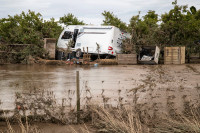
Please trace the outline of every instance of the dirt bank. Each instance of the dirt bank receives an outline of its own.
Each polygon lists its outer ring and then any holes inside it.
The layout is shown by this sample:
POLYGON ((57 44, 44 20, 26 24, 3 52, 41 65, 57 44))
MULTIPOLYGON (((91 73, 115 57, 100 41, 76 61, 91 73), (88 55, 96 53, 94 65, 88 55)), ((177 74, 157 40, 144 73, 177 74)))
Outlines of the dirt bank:
MULTIPOLYGON (((84 133, 88 132, 92 133, 96 131, 92 128, 90 123, 83 124, 71 125, 62 125, 50 123, 43 123, 39 122, 41 123, 31 123, 29 126, 30 130, 35 130, 41 133, 84 133)), ((0 122, 0 132, 4 132, 8 131, 8 127, 7 127, 8 125, 4 122, 0 122)), ((13 124, 11 125, 13 130, 17 133, 17 132, 21 132, 21 129, 19 125, 17 124, 13 124)))

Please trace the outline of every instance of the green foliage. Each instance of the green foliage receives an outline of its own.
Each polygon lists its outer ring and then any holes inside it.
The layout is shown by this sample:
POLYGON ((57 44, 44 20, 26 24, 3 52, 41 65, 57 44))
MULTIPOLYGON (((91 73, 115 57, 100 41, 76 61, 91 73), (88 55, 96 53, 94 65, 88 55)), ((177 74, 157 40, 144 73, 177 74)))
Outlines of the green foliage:
MULTIPOLYGON (((133 53, 129 50, 133 50, 137 49, 137 46, 144 45, 158 45, 162 44, 162 46, 174 46, 181 45, 186 46, 186 51, 188 58, 191 53, 200 53, 200 43, 196 43, 200 41, 200 11, 193 6, 189 8, 186 6, 181 6, 177 5, 177 0, 172 2, 173 8, 168 12, 164 14, 159 18, 155 11, 149 10, 145 16, 141 17, 140 13, 130 19, 130 23, 128 26, 117 17, 113 13, 105 10, 102 14, 104 16, 103 25, 112 25, 117 27, 122 30, 130 32, 132 36, 131 40, 126 41, 126 46, 127 50, 123 50, 129 53, 133 53)), ((23 54, 18 55, 19 59, 24 59, 27 55, 38 56, 42 56, 46 53, 43 48, 43 38, 57 38, 63 29, 58 24, 53 17, 49 21, 43 20, 42 15, 29 10, 27 13, 23 12, 21 14, 12 16, 8 16, 8 18, 4 18, 0 19, 0 42, 11 44, 33 44, 26 48, 21 50, 23 54)), ((62 23, 66 25, 84 25, 85 23, 77 19, 73 14, 70 13, 60 18, 59 23, 62 23)), ((1 46, 0 50, 4 50, 6 48, 1 46)))
POLYGON ((155 13, 155 11, 151 11, 151 9, 143 18, 143 19, 140 18, 140 14, 137 15, 132 17, 130 21, 129 28, 130 33, 131 31, 132 37, 132 43, 135 45, 155 45, 159 42, 156 41, 158 40, 157 37, 158 37, 157 34, 159 33, 158 28, 158 14, 155 13))
POLYGON ((63 16, 62 18, 61 16, 59 22, 65 24, 66 26, 71 25, 84 25, 85 23, 84 22, 77 19, 73 14, 69 13, 68 14, 63 16))
POLYGON ((8 18, 4 18, 0 19, 0 36, 2 37, 2 41, 6 43, 10 43, 27 44, 36 44, 40 43, 43 38, 57 38, 62 30, 61 26, 58 25, 58 24, 53 18, 48 21, 44 21, 40 13, 36 13, 32 11, 29 10, 28 13, 22 12, 20 15, 8 16, 8 18))
POLYGON ((150 10, 146 15, 141 18, 139 13, 137 16, 133 16, 130 21, 129 28, 130 33, 131 31, 132 37, 132 41, 130 45, 138 46, 139 45, 157 45, 161 44, 164 46, 175 46, 179 45, 186 46, 186 52, 188 57, 189 57, 191 53, 200 53, 199 48, 200 47, 199 43, 194 42, 200 40, 200 10, 198 10, 193 6, 188 9, 188 7, 186 6, 181 6, 177 5, 177 0, 176 0, 171 4, 175 7, 166 13, 161 15, 161 19, 159 21, 158 16, 155 12, 150 10))
POLYGON ((58 21, 57 23, 54 18, 52 18, 48 21, 44 20, 42 30, 43 38, 56 38, 57 39, 62 31, 64 29, 62 27, 58 25, 58 21))
POLYGON ((2 41, 6 43, 17 43, 21 44, 30 43, 34 43, 38 42, 39 39, 40 38, 38 37, 43 35, 39 32, 37 31, 41 30, 42 26, 42 21, 41 14, 37 13, 36 15, 34 12, 30 11, 26 14, 23 12, 19 15, 12 16, 8 16, 8 18, 6 18, 0 19, 0 36, 2 36, 2 41))
POLYGON ((199 32, 200 26, 200 22, 197 18, 196 20, 196 9, 195 7, 191 7, 189 11, 187 8, 187 6, 178 6, 175 2, 174 5, 174 9, 170 10, 169 13, 166 13, 162 15, 161 20, 162 18, 161 31, 162 29, 165 33, 165 38, 162 39, 166 41, 164 42, 169 45, 190 45, 194 43, 194 41, 199 40, 200 38, 200 30, 199 32))
POLYGON ((8 16, 8 18, 4 18, 0 19, 0 31, 1 41, 5 44, 29 44, 31 45, 24 49, 21 49, 21 53, 20 54, 16 54, 17 59, 22 60, 28 55, 35 56, 42 56, 45 54, 45 50, 43 48, 43 38, 58 38, 58 37, 62 30, 62 27, 58 25, 58 24, 53 18, 48 21, 44 21, 41 14, 29 10, 28 13, 22 12, 21 14, 12 16, 8 16))
POLYGON ((165 34, 165 36, 161 39, 166 45, 171 46, 181 45, 186 46, 186 53, 189 60, 191 53, 199 53, 200 51, 198 51, 199 44, 195 43, 195 41, 200 40, 200 21, 197 14, 200 10, 198 10, 197 12, 195 7, 191 7, 189 10, 187 6, 181 6, 177 5, 176 1, 173 3, 174 7, 174 8, 167 13, 166 13, 161 16, 162 21, 161 25, 161 29, 165 34))
POLYGON ((107 11, 105 11, 101 14, 104 16, 105 20, 103 20, 103 25, 110 25, 115 26, 122 30, 127 31, 128 27, 127 27, 126 23, 123 22, 111 12, 107 11))
POLYGON ((189 8, 191 9, 190 10, 193 15, 197 13, 195 12, 197 12, 195 7, 193 6, 189 8))

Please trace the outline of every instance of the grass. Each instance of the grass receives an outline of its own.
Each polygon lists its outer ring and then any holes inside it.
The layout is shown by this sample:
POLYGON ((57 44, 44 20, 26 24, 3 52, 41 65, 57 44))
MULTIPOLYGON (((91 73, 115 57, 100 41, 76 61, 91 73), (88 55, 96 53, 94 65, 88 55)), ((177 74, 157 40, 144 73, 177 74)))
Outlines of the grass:
POLYGON ((107 108, 99 107, 92 108, 94 114, 93 115, 92 122, 94 127, 96 128, 97 132, 106 133, 149 133, 147 132, 156 133, 187 133, 200 133, 200 114, 199 109, 195 108, 196 109, 190 109, 190 111, 187 115, 183 114, 178 114, 177 112, 177 117, 173 117, 167 116, 169 115, 157 118, 149 118, 146 116, 141 116, 138 112, 134 110, 129 106, 128 107, 124 107, 119 109, 111 109, 107 108))
POLYGON ((166 117, 159 120, 160 121, 159 124, 155 125, 155 128, 152 129, 153 132, 158 133, 162 132, 165 133, 169 133, 173 132, 180 133, 200 133, 200 114, 198 109, 191 109, 188 113, 187 115, 179 114, 178 115, 176 119, 171 117, 166 117))
MULTIPOLYGON (((20 133, 18 132, 23 133, 41 133, 41 131, 39 130, 34 126, 29 125, 27 118, 26 116, 26 120, 24 124, 22 121, 21 116, 17 115, 16 117, 17 123, 18 124, 17 127, 18 127, 17 129, 12 126, 8 118, 4 119, 6 120, 7 127, 6 131, 5 131, 3 132, 9 133, 20 133)), ((4 133, 2 132, 4 131, 0 131, 0 132, 4 133)))
MULTIPOLYGON (((106 108, 99 106, 91 106, 89 110, 93 113, 90 113, 92 118, 91 120, 91 124, 94 129, 93 132, 108 133, 162 133, 200 133, 200 108, 190 108, 189 111, 185 112, 186 113, 180 114, 176 113, 176 117, 171 116, 167 115, 162 117, 160 116, 156 118, 152 118, 145 114, 145 116, 140 114, 139 111, 134 110, 132 106, 128 105, 120 108, 106 108)), ((33 126, 28 123, 27 119, 23 123, 20 116, 16 116, 18 127, 18 131, 15 131, 16 128, 13 128, 8 119, 6 119, 7 127, 6 133, 10 133, 18 133, 16 132, 25 133, 38 133, 42 132, 37 129, 37 128, 33 126)), ((76 133, 80 131, 83 133, 90 133, 91 130, 84 123, 80 125, 80 130, 75 129, 73 126, 69 125, 69 129, 70 128, 72 132, 76 133)))
POLYGON ((144 129, 144 128, 140 120, 139 115, 135 112, 129 107, 126 107, 122 109, 108 109, 101 107, 93 107, 92 110, 95 115, 93 115, 92 121, 93 125, 97 130, 98 132, 109 133, 142 133, 144 129))

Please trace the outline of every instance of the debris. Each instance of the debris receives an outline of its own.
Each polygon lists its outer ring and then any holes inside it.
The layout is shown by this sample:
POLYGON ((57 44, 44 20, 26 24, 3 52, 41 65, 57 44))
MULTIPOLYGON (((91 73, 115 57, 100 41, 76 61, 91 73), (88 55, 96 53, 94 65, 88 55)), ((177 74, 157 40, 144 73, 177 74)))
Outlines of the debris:
POLYGON ((154 57, 152 56, 143 55, 141 59, 141 61, 149 61, 153 60, 154 57))
POLYGON ((140 49, 138 57, 138 63, 141 64, 158 64, 160 52, 160 48, 157 46, 142 46, 140 49))
POLYGON ((95 62, 94 67, 98 67, 98 63, 96 63, 95 62))

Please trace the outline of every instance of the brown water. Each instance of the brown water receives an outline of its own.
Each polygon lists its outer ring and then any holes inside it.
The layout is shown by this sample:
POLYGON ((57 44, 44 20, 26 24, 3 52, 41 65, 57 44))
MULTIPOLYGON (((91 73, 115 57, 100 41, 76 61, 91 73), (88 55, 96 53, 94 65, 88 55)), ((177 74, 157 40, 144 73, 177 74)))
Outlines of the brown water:
POLYGON ((200 65, 196 64, 197 65, 158 65, 144 66, 140 65, 126 66, 100 66, 96 67, 90 66, 56 66, 34 65, 31 66, 27 65, 0 65, 0 110, 7 110, 8 115, 12 115, 18 111, 22 114, 30 115, 31 114, 46 114, 50 112, 49 116, 58 116, 58 119, 65 117, 58 115, 62 112, 69 112, 75 109, 76 101, 76 71, 80 71, 81 108, 85 108, 87 104, 95 103, 101 105, 118 107, 122 105, 138 105, 143 110, 153 110, 152 115, 156 110, 166 114, 169 110, 169 105, 182 111, 184 110, 184 105, 189 101, 190 104, 198 104, 200 95, 200 65))
MULTIPOLYGON (((146 73, 145 67, 139 66, 103 66, 97 67, 89 66, 83 67, 77 66, 54 66, 32 65, 33 66, 25 65, 0 65, 0 99, 1 103, 0 106, 0 110, 12 110, 16 109, 16 98, 18 94, 23 94, 25 95, 30 93, 39 94, 42 92, 47 92, 49 96, 49 94, 53 93, 52 96, 56 101, 56 105, 60 105, 64 104, 68 105, 72 105, 72 108, 76 103, 76 92, 75 94, 76 86, 76 81, 75 83, 76 75, 76 71, 79 71, 80 75, 80 81, 81 97, 84 97, 82 100, 85 105, 85 97, 93 97, 91 95, 95 95, 98 100, 98 96, 102 94, 102 89, 109 91, 106 95, 111 95, 112 91, 117 91, 121 88, 122 89, 129 89, 139 83, 139 79, 141 79, 141 75, 146 73), (90 88, 90 94, 85 93, 86 89, 90 88), (134 79, 138 79, 138 83, 134 79)), ((117 103, 112 102, 116 105, 117 103)))

